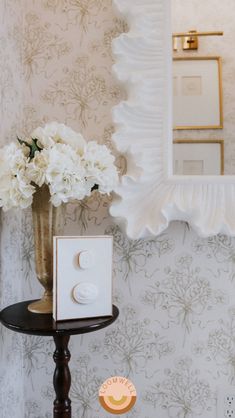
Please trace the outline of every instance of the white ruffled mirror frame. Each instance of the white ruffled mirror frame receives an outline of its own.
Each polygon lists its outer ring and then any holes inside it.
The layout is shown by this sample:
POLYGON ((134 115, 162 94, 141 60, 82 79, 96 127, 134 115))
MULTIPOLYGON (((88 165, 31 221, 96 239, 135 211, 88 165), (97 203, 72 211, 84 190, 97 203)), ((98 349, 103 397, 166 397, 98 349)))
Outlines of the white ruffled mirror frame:
POLYGON ((127 173, 122 179, 121 185, 115 189, 116 196, 110 209, 111 214, 124 226, 128 236, 134 239, 149 236, 156 236, 163 232, 168 226, 170 221, 177 220, 187 221, 198 234, 204 237, 221 233, 229 235, 235 235, 235 176, 176 176, 172 174, 172 46, 171 23, 171 0, 113 0, 114 7, 127 21, 129 25, 129 32, 121 34, 113 43, 113 50, 116 61, 114 71, 117 78, 127 89, 128 98, 113 109, 113 118, 116 128, 113 138, 118 150, 127 156, 127 173))

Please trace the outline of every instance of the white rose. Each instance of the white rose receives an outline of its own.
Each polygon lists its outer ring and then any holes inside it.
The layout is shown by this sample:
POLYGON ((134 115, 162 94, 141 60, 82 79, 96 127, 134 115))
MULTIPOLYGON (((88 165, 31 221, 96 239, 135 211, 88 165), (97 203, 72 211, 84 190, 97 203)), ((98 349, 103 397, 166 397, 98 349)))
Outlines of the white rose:
POLYGON ((35 188, 27 182, 26 178, 21 178, 16 177, 12 182, 11 184, 11 188, 9 189, 9 193, 11 201, 11 206, 14 207, 19 207, 23 209, 27 208, 27 207, 31 206, 33 198, 33 193, 35 192, 35 188))
POLYGON ((52 202, 55 206, 59 206, 63 202, 67 202, 71 200, 82 200, 87 194, 86 181, 85 174, 86 174, 79 155, 70 145, 61 144, 57 143, 54 147, 47 151, 48 157, 48 166, 46 172, 46 181, 49 186, 52 202))
POLYGON ((108 193, 113 190, 113 189, 118 182, 118 174, 116 166, 114 164, 114 157, 106 146, 97 144, 95 141, 90 141, 85 148, 83 157, 82 158, 87 174, 87 179, 98 185, 100 193, 108 193))
POLYGON ((37 144, 39 148, 47 148, 45 149, 52 147, 54 144, 53 136, 52 135, 45 132, 45 128, 39 127, 32 132, 31 136, 33 139, 37 139, 37 144))
POLYGON ((23 171, 25 170, 28 159, 25 155, 24 152, 24 148, 21 146, 15 143, 11 143, 2 148, 2 153, 3 157, 8 166, 15 172, 23 171))
POLYGON ((46 181, 46 172, 48 165, 49 159, 48 161, 48 156, 46 150, 42 150, 41 152, 36 152, 34 157, 27 166, 27 175, 28 179, 38 185, 40 188, 46 181))
POLYGON ((29 207, 32 203, 33 193, 35 192, 35 188, 31 185, 30 185, 25 177, 12 175, 12 174, 9 170, 8 175, 6 172, 4 177, 0 177, 0 205, 4 211, 14 208, 18 207, 23 208, 29 207))
POLYGON ((35 188, 31 185, 29 180, 26 175, 26 168, 28 159, 24 156, 23 148, 19 145, 12 143, 4 147, 0 151, 0 206, 3 207, 3 210, 7 210, 14 207, 18 207, 25 208, 31 205, 32 201, 32 197, 35 190, 35 188))
POLYGON ((76 150, 80 153, 82 152, 86 143, 84 139, 81 134, 77 133, 70 128, 63 124, 55 122, 47 123, 43 128, 41 127, 34 130, 31 135, 33 139, 38 139, 38 143, 39 147, 48 149, 52 147, 56 143, 62 143, 70 145, 76 150))
POLYGON ((80 153, 82 152, 86 144, 85 140, 81 134, 77 133, 70 128, 63 124, 57 124, 57 132, 55 138, 56 138, 55 142, 60 143, 68 144, 69 145, 80 153))

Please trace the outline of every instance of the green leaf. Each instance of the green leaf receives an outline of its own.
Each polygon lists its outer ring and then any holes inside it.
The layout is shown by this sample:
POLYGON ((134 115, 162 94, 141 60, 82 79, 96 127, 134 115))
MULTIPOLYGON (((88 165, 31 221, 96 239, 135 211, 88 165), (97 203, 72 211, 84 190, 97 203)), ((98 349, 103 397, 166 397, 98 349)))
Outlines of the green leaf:
POLYGON ((36 150, 37 151, 39 152, 42 151, 42 148, 39 147, 37 143, 38 139, 34 138, 32 138, 32 143, 30 144, 23 140, 21 140, 18 136, 17 138, 18 142, 22 145, 23 145, 27 146, 30 150, 29 157, 31 161, 34 158, 36 150))
POLYGON ((99 188, 99 187, 96 183, 91 189, 91 191, 98 190, 99 188))
POLYGON ((17 136, 17 139, 20 144, 20 145, 24 145, 23 144, 30 148, 30 143, 29 145, 26 141, 22 140, 17 136))
POLYGON ((42 148, 39 147, 37 143, 38 139, 32 138, 31 150, 30 157, 30 158, 34 158, 35 152, 37 151, 41 152, 39 151, 42 151, 42 148))

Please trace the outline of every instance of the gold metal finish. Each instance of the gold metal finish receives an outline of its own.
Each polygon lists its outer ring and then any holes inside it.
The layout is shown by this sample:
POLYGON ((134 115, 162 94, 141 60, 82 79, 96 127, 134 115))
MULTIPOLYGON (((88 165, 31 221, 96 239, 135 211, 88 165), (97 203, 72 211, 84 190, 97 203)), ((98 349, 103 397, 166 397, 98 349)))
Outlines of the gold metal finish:
POLYGON ((178 38, 181 38, 183 51, 193 51, 198 50, 199 44, 199 42, 198 37, 213 36, 223 36, 223 32, 221 31, 202 32, 198 32, 195 30, 191 30, 187 32, 178 33, 174 33, 172 34, 173 44, 173 51, 177 51, 179 47, 176 47, 178 38))
POLYGON ((172 38, 172 43, 173 51, 175 51, 175 53, 178 49, 178 38, 172 38))
MULTIPOLYGON (((197 32, 197 30, 194 34, 194 37, 207 36, 222 36, 224 35, 223 31, 219 31, 203 32, 197 32)), ((192 36, 191 35, 191 31, 187 31, 189 32, 173 33, 172 36, 173 38, 188 37, 192 36)))
POLYGON ((173 130, 206 130, 223 129, 223 98, 222 77, 222 61, 221 57, 215 56, 206 56, 202 57, 194 56, 192 57, 175 57, 174 56, 173 61, 179 61, 196 60, 194 61, 201 60, 217 60, 218 64, 218 71, 219 93, 219 98, 220 116, 220 120, 219 125, 197 126, 175 126, 174 125, 173 130))
POLYGON ((36 274, 39 281, 45 290, 43 297, 38 301, 32 303, 27 307, 30 312, 45 314, 52 313, 53 297, 52 299, 53 283, 53 235, 56 235, 56 232, 59 225, 60 208, 56 208, 51 204, 48 186, 44 185, 40 189, 39 187, 33 197, 32 211, 33 219, 34 238, 35 254, 36 274))
MULTIPOLYGON (((188 36, 182 37, 182 49, 185 50, 197 50, 198 48, 198 36, 195 36, 196 33, 197 35, 197 31, 195 30, 190 31, 188 32, 192 35, 188 36)), ((174 38, 172 39, 176 39, 178 38, 174 38)))
POLYGON ((173 139, 173 144, 220 144, 221 158, 220 163, 220 167, 221 175, 224 175, 224 140, 222 139, 175 139, 174 141, 173 139))

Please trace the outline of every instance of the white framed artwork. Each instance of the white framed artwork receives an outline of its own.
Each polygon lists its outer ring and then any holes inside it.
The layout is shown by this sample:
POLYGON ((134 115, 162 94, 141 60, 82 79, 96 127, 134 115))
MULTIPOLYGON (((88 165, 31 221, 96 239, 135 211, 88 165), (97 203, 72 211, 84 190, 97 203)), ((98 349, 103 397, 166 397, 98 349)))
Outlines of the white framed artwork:
POLYGON ((77 237, 71 236, 58 236, 54 237, 53 246, 54 254, 53 261, 54 265, 53 288, 53 317, 56 321, 107 316, 112 316, 112 264, 113 236, 81 236, 77 237))
POLYGON ((224 175, 224 142, 222 139, 212 140, 214 139, 203 140, 182 139, 178 140, 174 140, 173 147, 173 175, 224 175))
POLYGON ((178 57, 173 59, 173 126, 175 130, 211 129, 223 129, 223 97, 222 90, 222 62, 220 57, 178 57))

